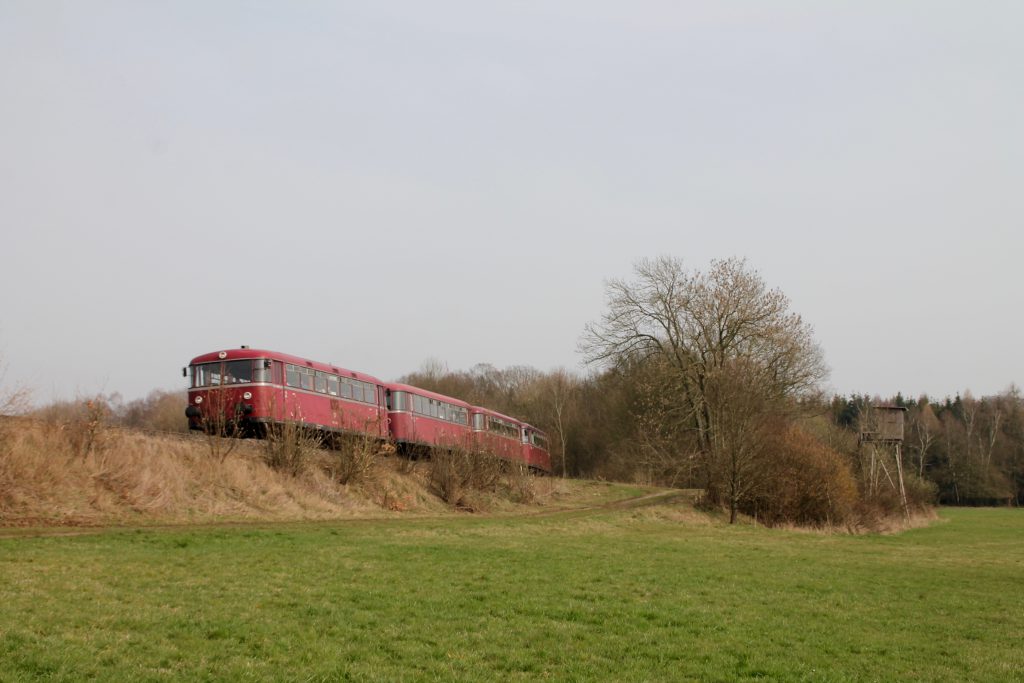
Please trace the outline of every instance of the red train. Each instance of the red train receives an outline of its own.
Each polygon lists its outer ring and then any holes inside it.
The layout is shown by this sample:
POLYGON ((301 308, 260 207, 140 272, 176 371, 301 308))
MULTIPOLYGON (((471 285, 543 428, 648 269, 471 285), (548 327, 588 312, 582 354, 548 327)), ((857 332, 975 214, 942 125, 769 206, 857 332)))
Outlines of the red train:
POLYGON ((190 380, 186 413, 191 429, 208 429, 219 420, 241 436, 262 436, 270 424, 301 423, 331 434, 360 434, 394 442, 399 448, 410 451, 458 447, 488 452, 527 465, 535 471, 550 472, 550 457, 545 434, 529 424, 485 408, 473 406, 463 401, 408 385, 383 382, 373 376, 280 353, 243 347, 198 355, 183 372, 190 380))

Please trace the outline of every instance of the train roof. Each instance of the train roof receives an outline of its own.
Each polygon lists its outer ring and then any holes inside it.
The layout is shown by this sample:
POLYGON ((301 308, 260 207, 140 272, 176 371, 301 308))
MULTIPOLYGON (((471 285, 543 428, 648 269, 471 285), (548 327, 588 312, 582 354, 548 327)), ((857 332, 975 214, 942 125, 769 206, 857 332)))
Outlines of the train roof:
POLYGON ((526 423, 516 418, 506 415, 494 410, 483 407, 473 406, 472 408, 472 412, 477 413, 481 413, 515 423, 519 425, 526 425, 526 423))
POLYGON ((425 397, 460 406, 471 410, 474 407, 462 400, 434 392, 410 385, 398 383, 387 383, 385 386, 393 391, 401 391, 415 393, 425 397))
POLYGON ((196 357, 190 361, 190 365, 225 360, 242 360, 268 358, 299 366, 307 367, 324 372, 357 379, 363 381, 382 385, 386 383, 371 375, 328 364, 318 362, 292 355, 269 350, 243 347, 210 352, 196 357))
POLYGON ((541 435, 546 437, 548 433, 528 423, 522 422, 521 423, 523 426, 541 435))

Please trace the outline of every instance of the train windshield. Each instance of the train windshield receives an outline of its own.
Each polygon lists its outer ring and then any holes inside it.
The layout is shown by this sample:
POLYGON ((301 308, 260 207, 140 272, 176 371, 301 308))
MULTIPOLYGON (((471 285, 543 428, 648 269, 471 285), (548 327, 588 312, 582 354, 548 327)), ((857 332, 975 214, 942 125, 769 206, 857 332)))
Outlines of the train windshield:
POLYGON ((222 364, 218 362, 191 366, 192 382, 192 387, 215 386, 221 384, 222 374, 222 364))
POLYGON ((270 378, 269 362, 262 359, 206 363, 192 366, 192 387, 201 387, 258 382, 267 382, 270 378))

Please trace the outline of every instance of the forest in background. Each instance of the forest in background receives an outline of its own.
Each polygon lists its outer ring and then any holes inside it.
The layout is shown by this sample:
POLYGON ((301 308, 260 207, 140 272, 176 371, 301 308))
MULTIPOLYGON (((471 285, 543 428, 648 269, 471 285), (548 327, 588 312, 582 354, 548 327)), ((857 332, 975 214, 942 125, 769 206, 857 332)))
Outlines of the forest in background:
MULTIPOLYGON (((555 475, 628 481, 701 489, 701 474, 694 455, 681 443, 673 443, 657 425, 658 411, 645 391, 640 367, 610 370, 584 377, 564 370, 545 372, 524 365, 500 369, 484 363, 467 370, 450 371, 438 361, 429 361, 419 370, 402 377, 401 381, 466 400, 528 421, 549 433, 555 475)), ((893 405, 906 408, 903 466, 927 500, 954 505, 1024 505, 1024 398, 1016 387, 994 396, 975 398, 968 392, 939 400, 923 396, 917 398, 837 395, 803 403, 800 430, 841 454, 852 471, 858 468, 858 424, 871 405, 893 405)), ((102 397, 106 419, 117 425, 153 431, 184 431, 188 428, 183 413, 187 392, 157 390, 145 398, 124 402, 116 396, 102 397)), ((57 402, 34 412, 39 417, 57 421, 83 409, 81 402, 57 402)))
MULTIPOLYGON (((399 381, 493 409, 535 425, 549 433, 555 474, 703 490, 702 504, 727 511, 731 522, 742 513, 763 523, 877 529, 884 521, 928 511, 936 503, 964 505, 1020 505, 1024 500, 1024 399, 1013 385, 1000 395, 975 398, 968 392, 940 400, 931 397, 827 396, 820 388, 828 370, 809 326, 789 308, 789 300, 740 259, 713 261, 706 270, 685 269, 680 260, 664 257, 637 263, 633 279, 608 282, 606 314, 586 328, 579 348, 589 367, 585 375, 562 369, 545 372, 529 366, 496 367, 483 363, 466 370, 451 370, 441 361, 431 360, 399 381), (873 431, 875 406, 903 408, 904 438, 901 449, 863 442, 862 435, 873 431)), ((185 392, 156 391, 146 398, 125 403, 115 396, 55 404, 33 411, 36 416, 56 423, 84 410, 87 419, 158 431, 184 430, 185 392)))

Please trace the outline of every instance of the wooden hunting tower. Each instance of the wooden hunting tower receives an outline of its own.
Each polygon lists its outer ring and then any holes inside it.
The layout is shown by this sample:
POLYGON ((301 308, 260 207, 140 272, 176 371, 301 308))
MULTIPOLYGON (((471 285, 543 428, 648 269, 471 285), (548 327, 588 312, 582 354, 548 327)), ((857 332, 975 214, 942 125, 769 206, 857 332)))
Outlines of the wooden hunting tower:
POLYGON ((860 432, 860 441, 900 445, 904 438, 904 415, 907 409, 897 406, 877 405, 870 408, 868 420, 862 422, 860 432))
POLYGON ((891 405, 875 405, 867 409, 861 416, 859 428, 859 451, 865 459, 862 465, 866 470, 869 492, 873 495, 883 480, 888 482, 898 490, 904 511, 909 520, 910 515, 904 479, 902 459, 902 444, 904 437, 904 420, 905 408, 891 405), (891 456, 896 467, 896 480, 894 482, 886 463, 891 456))

